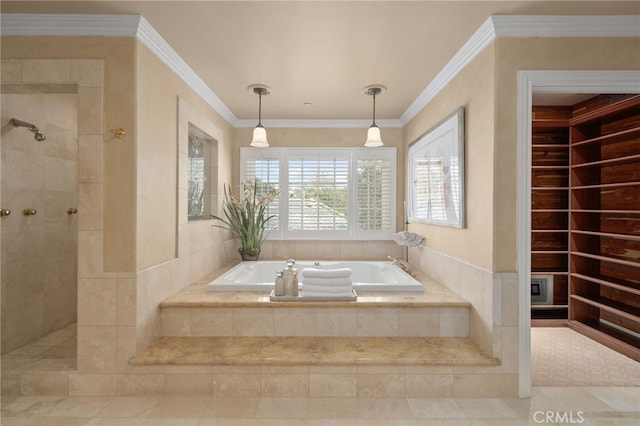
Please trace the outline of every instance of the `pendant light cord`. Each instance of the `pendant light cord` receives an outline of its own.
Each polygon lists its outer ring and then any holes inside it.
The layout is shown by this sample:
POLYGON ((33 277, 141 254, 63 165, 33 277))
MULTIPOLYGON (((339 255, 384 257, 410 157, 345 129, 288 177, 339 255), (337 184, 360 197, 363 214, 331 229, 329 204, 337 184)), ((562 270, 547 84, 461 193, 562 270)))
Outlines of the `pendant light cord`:
POLYGON ((261 126, 261 102, 262 90, 259 90, 258 95, 259 93, 259 119, 258 126, 261 126))
POLYGON ((375 116, 376 96, 376 92, 374 89, 373 94, 373 121, 372 126, 376 126, 375 121, 375 116))

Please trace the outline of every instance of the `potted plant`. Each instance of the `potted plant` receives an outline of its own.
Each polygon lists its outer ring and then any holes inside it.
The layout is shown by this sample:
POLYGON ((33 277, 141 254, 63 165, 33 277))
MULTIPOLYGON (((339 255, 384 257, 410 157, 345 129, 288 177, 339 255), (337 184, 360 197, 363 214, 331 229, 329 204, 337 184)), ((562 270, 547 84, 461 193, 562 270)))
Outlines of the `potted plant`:
POLYGON ((244 260, 258 260, 262 244, 268 234, 267 224, 275 215, 266 216, 266 206, 277 197, 278 191, 272 187, 258 196, 258 182, 254 180, 253 184, 243 183, 243 196, 240 201, 234 196, 230 188, 224 187, 223 217, 211 215, 221 223, 214 226, 229 230, 239 238, 241 245, 238 250, 244 260))

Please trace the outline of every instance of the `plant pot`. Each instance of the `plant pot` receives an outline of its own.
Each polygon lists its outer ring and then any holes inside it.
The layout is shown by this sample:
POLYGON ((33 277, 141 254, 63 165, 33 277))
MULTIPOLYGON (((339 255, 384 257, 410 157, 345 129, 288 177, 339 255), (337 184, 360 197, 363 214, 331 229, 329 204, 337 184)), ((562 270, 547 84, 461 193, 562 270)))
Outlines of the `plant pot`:
POLYGON ((239 252, 241 256, 243 261, 257 261, 259 258, 260 251, 256 251, 252 250, 245 251, 239 250, 239 252))

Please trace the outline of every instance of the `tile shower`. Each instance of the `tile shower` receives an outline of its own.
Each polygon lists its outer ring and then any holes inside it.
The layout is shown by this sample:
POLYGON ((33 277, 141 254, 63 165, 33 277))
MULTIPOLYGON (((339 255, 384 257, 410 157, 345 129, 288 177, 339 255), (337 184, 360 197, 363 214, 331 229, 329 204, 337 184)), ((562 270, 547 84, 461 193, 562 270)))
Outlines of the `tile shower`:
POLYGON ((5 353, 77 321, 77 209, 77 194, 78 132, 77 93, 48 93, 37 86, 27 85, 21 86, 13 85, 2 91, 2 208, 11 209, 11 214, 2 218, 2 352, 5 353), (28 129, 7 124, 12 117, 35 124, 47 136, 45 141, 38 143, 28 129))

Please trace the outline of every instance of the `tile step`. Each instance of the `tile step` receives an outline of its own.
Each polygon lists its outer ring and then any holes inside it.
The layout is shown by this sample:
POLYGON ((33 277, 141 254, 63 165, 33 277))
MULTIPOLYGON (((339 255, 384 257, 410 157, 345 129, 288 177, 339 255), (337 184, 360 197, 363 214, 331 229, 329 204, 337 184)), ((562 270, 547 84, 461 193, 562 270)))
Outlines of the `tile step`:
POLYGON ((499 365, 500 361, 488 355, 468 338, 416 337, 228 337, 172 337, 164 336, 154 343, 143 353, 132 358, 128 363, 137 366, 162 365, 166 366, 175 365, 185 366, 194 365, 243 365, 282 366, 286 365, 315 366, 418 365, 483 366, 499 365))

